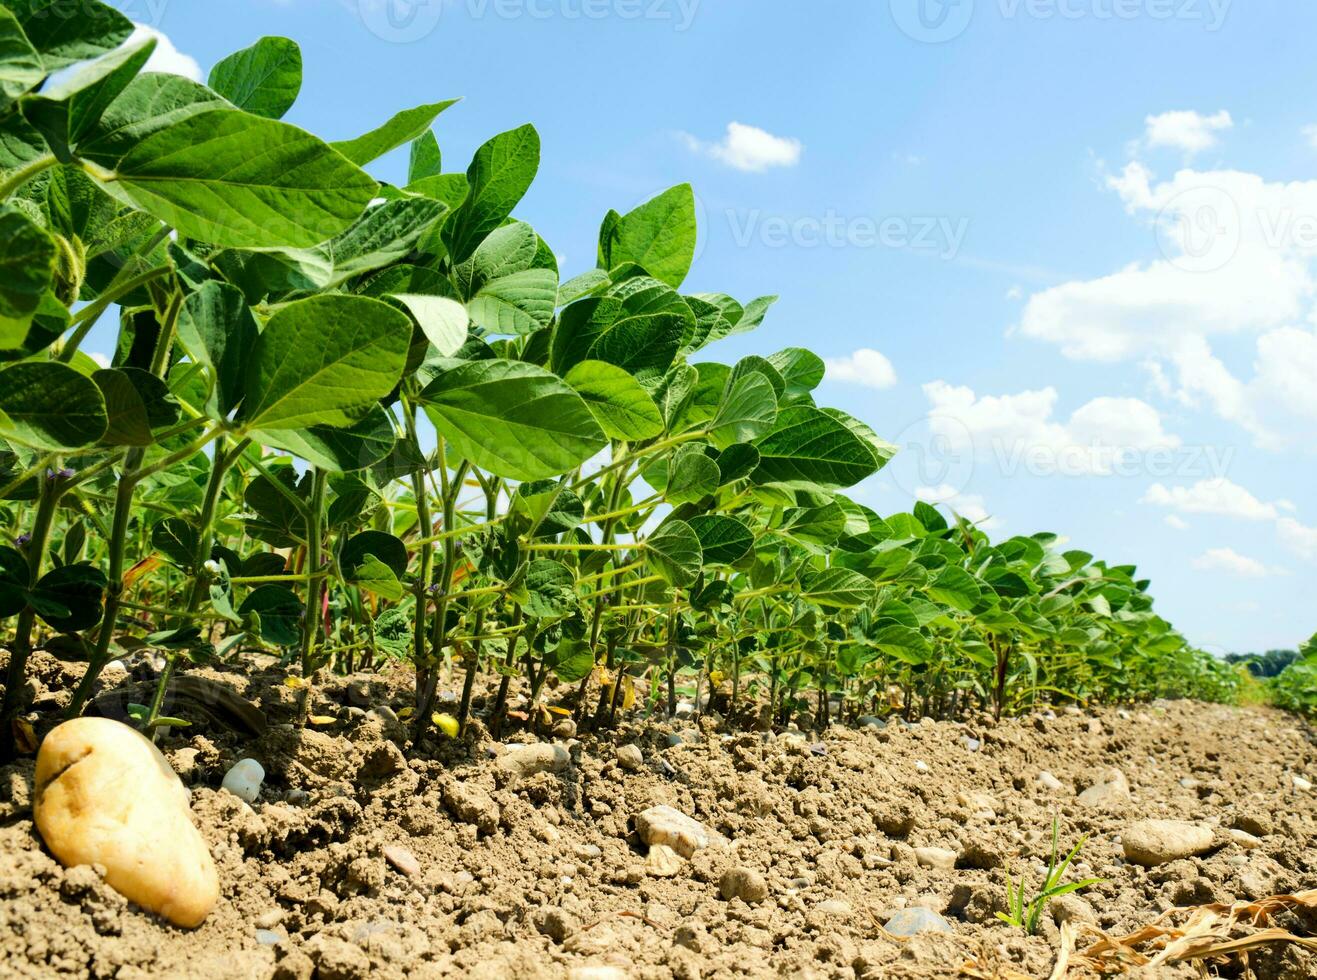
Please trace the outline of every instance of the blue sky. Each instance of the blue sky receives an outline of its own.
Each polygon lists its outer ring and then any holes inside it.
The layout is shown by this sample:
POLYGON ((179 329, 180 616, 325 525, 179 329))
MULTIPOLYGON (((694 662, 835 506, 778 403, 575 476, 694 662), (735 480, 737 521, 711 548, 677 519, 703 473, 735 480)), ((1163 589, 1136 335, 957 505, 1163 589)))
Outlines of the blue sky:
MULTIPOLYGON (((328 138, 351 138, 404 106, 464 96, 435 126, 448 170, 463 170, 474 148, 494 133, 533 121, 544 139, 540 177, 520 210, 563 258, 565 276, 592 266, 599 217, 610 207, 625 210, 672 184, 690 180, 700 197, 704 237, 689 289, 783 297, 762 329, 711 351, 720 360, 802 344, 830 359, 822 399, 860 415, 905 452, 855 496, 884 513, 909 508, 917 495, 989 522, 994 535, 1051 530, 1115 563, 1136 563, 1152 581, 1159 609, 1197 643, 1218 652, 1296 645, 1316 628, 1310 585, 1317 560, 1317 332, 1317 128, 1310 93, 1317 75, 1307 44, 1317 28, 1317 7, 1257 0, 697 0, 120 0, 117 6, 173 41, 165 68, 200 71, 263 34, 286 34, 303 44, 307 83, 289 119, 328 138)), ((381 179, 401 179, 406 161, 397 153, 374 168, 381 179)))

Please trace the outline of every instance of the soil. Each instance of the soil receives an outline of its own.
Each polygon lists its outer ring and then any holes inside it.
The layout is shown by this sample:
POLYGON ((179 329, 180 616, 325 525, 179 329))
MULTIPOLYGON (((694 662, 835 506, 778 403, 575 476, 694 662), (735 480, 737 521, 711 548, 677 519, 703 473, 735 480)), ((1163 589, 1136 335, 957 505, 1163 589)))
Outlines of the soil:
MULTIPOLYGON (((244 673, 205 669, 191 675, 222 684, 262 709, 270 726, 259 736, 244 730, 244 711, 210 695, 209 710, 176 709, 197 722, 162 739, 162 749, 192 793, 192 808, 220 868, 221 902, 198 930, 183 931, 141 911, 103 884, 95 868, 62 869, 43 846, 31 823, 31 758, 0 770, 0 975, 7 977, 225 978, 570 977, 579 980, 620 978, 1049 976, 1057 957, 1061 922, 1090 923, 1112 935, 1131 933, 1175 907, 1264 898, 1317 885, 1317 792, 1301 788, 1317 775, 1317 735, 1300 720, 1269 709, 1168 701, 1125 708, 1061 709, 1010 719, 830 728, 825 734, 725 732, 716 716, 660 720, 627 713, 614 732, 574 736, 556 715, 557 732, 508 731, 499 744, 477 723, 462 742, 435 735, 404 756, 405 728, 393 715, 410 703, 411 676, 403 672, 336 678, 314 691, 313 728, 292 725, 300 696, 273 668, 244 673), (1071 875, 1106 880, 1049 906, 1036 937, 1001 923, 1007 869, 1036 881, 1049 853, 1055 814, 1065 849, 1088 833, 1071 875), (1215 834, 1208 852, 1147 869, 1124 862, 1120 836, 1131 823, 1151 817, 1192 821, 1215 834), (635 816, 665 803, 727 839, 664 867, 636 837, 635 816), (535 741, 558 742, 571 754, 561 772, 514 773, 503 757, 535 741), (895 939, 881 928, 896 911, 917 905, 943 915, 952 931, 895 939), (247 756, 267 770, 261 797, 251 806, 218 787, 229 767, 247 756), (753 903, 722 896, 723 873, 736 867, 758 872, 768 896, 753 903), (1115 768, 1127 779, 1130 797, 1083 803, 1077 796, 1115 768), (924 867, 915 852, 928 846, 955 853, 954 868, 924 867), (1045 769, 1060 786, 1039 781, 1045 769)), ((1291 980, 1317 976, 1317 952, 1279 941, 1227 964, 1219 975, 1291 980)), ((79 667, 35 656, 38 733, 55 722, 79 667)), ((1317 934, 1317 913, 1299 908, 1274 924, 1308 938, 1317 934)), ((149 663, 106 678, 122 690, 149 679, 149 663)), ((1195 965, 1161 967, 1156 976, 1199 977, 1195 965)), ((101 701, 107 714, 126 699, 101 701)))

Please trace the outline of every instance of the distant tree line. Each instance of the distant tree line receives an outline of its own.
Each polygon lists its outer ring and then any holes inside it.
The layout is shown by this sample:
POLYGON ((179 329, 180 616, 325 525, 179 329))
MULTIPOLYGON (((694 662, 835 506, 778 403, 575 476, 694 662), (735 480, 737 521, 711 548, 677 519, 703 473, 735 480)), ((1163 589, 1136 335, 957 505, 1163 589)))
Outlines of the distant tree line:
POLYGON ((1270 650, 1263 654, 1253 653, 1236 653, 1227 655, 1225 659, 1232 664, 1243 664, 1253 676, 1260 678, 1274 678, 1284 671, 1286 667, 1298 660, 1300 656, 1298 650, 1270 650))

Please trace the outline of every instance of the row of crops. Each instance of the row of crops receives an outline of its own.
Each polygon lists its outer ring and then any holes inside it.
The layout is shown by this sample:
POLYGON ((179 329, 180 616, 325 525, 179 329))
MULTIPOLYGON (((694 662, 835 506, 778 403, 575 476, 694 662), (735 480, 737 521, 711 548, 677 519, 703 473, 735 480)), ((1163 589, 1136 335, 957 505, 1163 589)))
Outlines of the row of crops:
POLYGON ((88 666, 68 713, 83 711, 107 662, 145 648, 166 658, 154 700, 133 709, 146 729, 177 723, 160 712, 171 673, 195 664, 273 652, 307 691, 319 672, 371 669, 404 660, 416 669, 415 735, 430 726, 441 675, 463 682, 457 726, 468 724, 474 690, 496 731, 513 708, 552 702, 601 727, 637 702, 671 710, 680 692, 716 693, 742 721, 816 723, 866 711, 1009 711, 1042 699, 1230 698, 1238 675, 1188 643, 1159 615, 1133 566, 1108 564, 1045 533, 993 542, 970 522, 921 503, 910 513, 880 515, 845 493, 881 470, 895 450, 861 420, 815 401, 824 362, 802 347, 721 364, 703 353, 719 340, 757 328, 774 301, 681 291, 697 244, 694 197, 685 184, 601 223, 596 268, 564 280, 551 247, 513 213, 539 168, 539 135, 526 125, 481 145, 465 171, 448 168, 430 127, 449 101, 414 107, 355 139, 330 144, 281 120, 301 88, 301 54, 293 41, 269 37, 217 64, 207 84, 141 71, 154 45, 111 8, 90 1, 66 18, 53 0, 0 0, 0 526, 0 610, 9 653, 0 737, 8 754, 25 736, 28 662, 37 648, 88 666), (90 329, 119 312, 112 366, 102 367, 82 349, 90 329), (410 143, 407 184, 381 184, 361 168, 410 143))

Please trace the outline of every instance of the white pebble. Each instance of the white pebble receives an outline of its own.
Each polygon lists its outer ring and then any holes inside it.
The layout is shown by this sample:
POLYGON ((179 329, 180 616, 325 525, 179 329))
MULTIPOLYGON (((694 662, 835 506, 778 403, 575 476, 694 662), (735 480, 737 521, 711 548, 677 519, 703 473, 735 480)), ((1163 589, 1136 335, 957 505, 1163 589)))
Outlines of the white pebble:
POLYGON ((265 772, 262 766, 254 759, 247 758, 241 760, 232 767, 225 776, 221 787, 248 803, 254 803, 259 795, 265 772))

